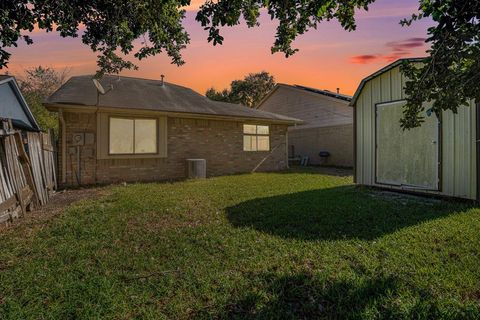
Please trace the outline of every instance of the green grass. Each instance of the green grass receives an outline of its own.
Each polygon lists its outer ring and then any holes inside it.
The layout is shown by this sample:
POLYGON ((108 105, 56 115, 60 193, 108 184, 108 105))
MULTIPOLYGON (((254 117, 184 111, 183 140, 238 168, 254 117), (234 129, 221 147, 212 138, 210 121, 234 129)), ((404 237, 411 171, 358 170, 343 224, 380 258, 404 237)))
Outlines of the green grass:
POLYGON ((351 178, 318 174, 314 171, 229 176, 197 181, 157 184, 142 184, 112 187, 107 196, 74 204, 62 214, 39 226, 19 226, 0 235, 0 319, 122 319, 126 318, 179 319, 235 318, 242 319, 345 319, 479 319, 480 312, 480 210, 464 204, 404 197, 390 197, 378 192, 354 187, 351 178))

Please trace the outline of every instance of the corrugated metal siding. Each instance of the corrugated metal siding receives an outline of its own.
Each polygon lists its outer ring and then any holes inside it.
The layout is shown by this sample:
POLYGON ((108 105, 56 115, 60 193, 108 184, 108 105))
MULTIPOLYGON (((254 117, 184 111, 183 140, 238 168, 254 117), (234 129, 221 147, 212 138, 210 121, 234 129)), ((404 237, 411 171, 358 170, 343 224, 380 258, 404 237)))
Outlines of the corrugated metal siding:
MULTIPOLYGON (((476 134, 476 110, 474 102, 470 102, 472 106, 459 108, 458 114, 454 114, 450 111, 444 112, 441 119, 442 127, 442 155, 441 159, 442 163, 441 177, 442 181, 442 190, 438 193, 443 195, 473 199, 476 199, 476 150, 475 146, 476 134)), ((406 81, 400 71, 400 67, 396 67, 368 81, 359 96, 356 106, 357 147, 356 172, 357 183, 367 185, 375 185, 375 147, 376 143, 375 132, 375 104, 405 99, 403 86, 406 81)))

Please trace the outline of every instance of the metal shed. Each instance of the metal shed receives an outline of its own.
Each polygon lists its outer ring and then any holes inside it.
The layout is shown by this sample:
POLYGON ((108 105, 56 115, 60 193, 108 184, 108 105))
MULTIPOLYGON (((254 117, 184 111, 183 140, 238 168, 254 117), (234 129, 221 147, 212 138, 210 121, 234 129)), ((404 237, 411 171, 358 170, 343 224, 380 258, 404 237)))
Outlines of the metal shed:
MULTIPOLYGON (((412 63, 420 63, 422 58, 398 60, 369 76, 362 81, 353 98, 351 104, 354 108, 355 158, 355 182, 360 185, 374 186, 400 191, 414 192, 475 200, 478 199, 477 156, 477 138, 478 124, 477 113, 478 108, 472 100, 468 106, 459 108, 457 115, 450 111, 444 111, 439 119, 433 114, 425 116, 426 121, 421 127, 404 131, 400 127, 400 120, 405 102, 404 84, 406 80, 399 68, 404 61, 412 63)), ((429 110, 427 102, 425 110, 429 110)))

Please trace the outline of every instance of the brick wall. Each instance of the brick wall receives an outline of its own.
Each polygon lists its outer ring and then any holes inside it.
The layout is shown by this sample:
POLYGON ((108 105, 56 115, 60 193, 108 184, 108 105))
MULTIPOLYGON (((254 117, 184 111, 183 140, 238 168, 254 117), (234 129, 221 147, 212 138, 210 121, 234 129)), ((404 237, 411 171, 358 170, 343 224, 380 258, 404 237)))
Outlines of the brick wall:
MULTIPOLYGON (((168 132, 167 137, 167 158, 108 159, 97 159, 96 153, 96 137, 97 117, 92 113, 77 113, 65 112, 64 116, 66 124, 67 148, 67 168, 66 173, 67 181, 66 185, 77 185, 77 175, 82 184, 145 181, 154 181, 185 178, 186 172, 186 158, 197 158, 206 159, 207 165, 207 176, 214 176, 238 173, 249 172, 255 168, 270 152, 243 152, 243 123, 232 121, 202 120, 179 118, 168 118, 167 123, 168 132), (93 133, 95 137, 95 142, 79 147, 72 147, 72 137, 75 132, 93 133), (77 150, 80 150, 80 168, 77 164, 77 150)), ((286 125, 270 125, 270 139, 271 149, 279 146, 258 169, 258 171, 272 171, 286 168, 286 125)))
POLYGON ((295 156, 309 156, 310 164, 317 165, 329 165, 347 167, 353 167, 354 160, 353 151, 353 125, 342 125, 338 126, 325 127, 306 129, 290 129, 288 138, 289 150, 291 150, 290 146, 294 146, 295 156), (330 155, 326 162, 318 156, 320 151, 328 151, 330 155))

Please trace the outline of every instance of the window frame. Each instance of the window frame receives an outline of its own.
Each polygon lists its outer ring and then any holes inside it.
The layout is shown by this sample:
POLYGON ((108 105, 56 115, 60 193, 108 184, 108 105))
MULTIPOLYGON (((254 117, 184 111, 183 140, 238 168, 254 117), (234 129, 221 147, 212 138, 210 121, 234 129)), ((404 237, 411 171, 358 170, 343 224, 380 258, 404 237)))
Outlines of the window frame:
POLYGON ((108 156, 136 156, 134 157, 143 156, 147 156, 158 155, 160 150, 159 145, 159 123, 158 118, 152 117, 123 116, 119 115, 109 115, 107 123, 108 124, 107 129, 107 147, 108 153, 107 151, 108 156), (110 147, 111 145, 110 136, 111 118, 118 119, 125 119, 133 121, 133 153, 112 153, 110 147), (135 120, 155 120, 155 152, 143 153, 135 153, 135 120))
POLYGON ((246 152, 269 152, 271 151, 270 134, 271 130, 271 126, 268 124, 259 124, 243 123, 242 126, 242 135, 243 151, 246 152), (245 150, 245 137, 255 137, 256 146, 256 150, 245 150), (258 137, 267 137, 268 139, 268 149, 266 150, 258 150, 258 137), (255 126, 255 134, 251 133, 245 133, 245 127, 246 125, 251 126, 255 126), (268 128, 268 134, 258 133, 258 128, 259 126, 268 128))

